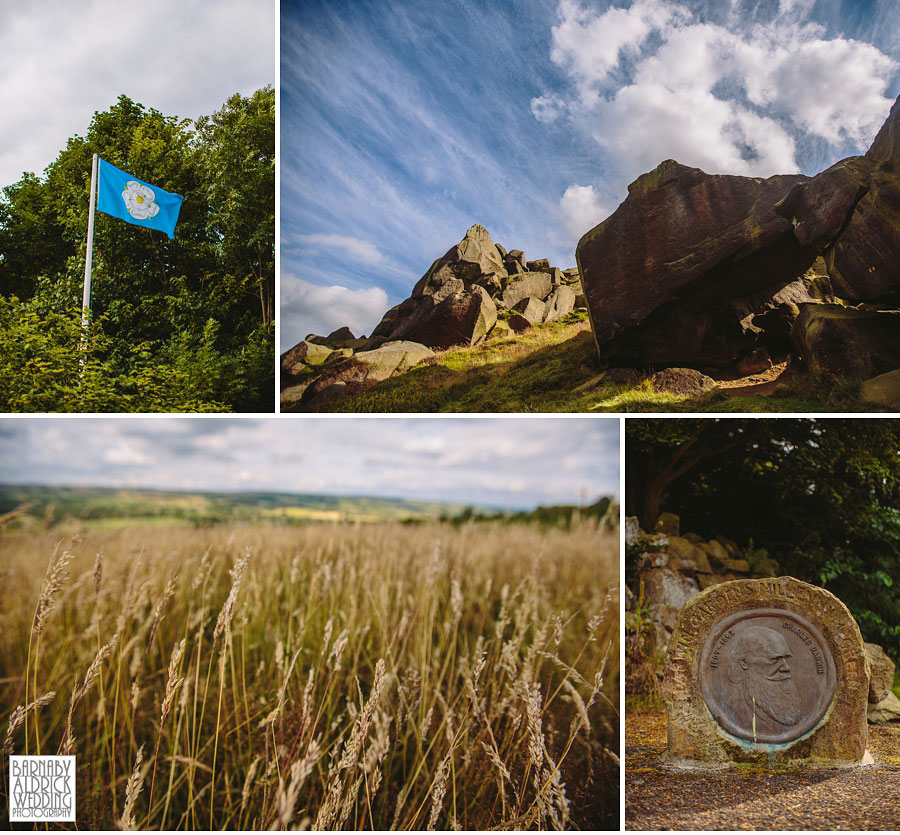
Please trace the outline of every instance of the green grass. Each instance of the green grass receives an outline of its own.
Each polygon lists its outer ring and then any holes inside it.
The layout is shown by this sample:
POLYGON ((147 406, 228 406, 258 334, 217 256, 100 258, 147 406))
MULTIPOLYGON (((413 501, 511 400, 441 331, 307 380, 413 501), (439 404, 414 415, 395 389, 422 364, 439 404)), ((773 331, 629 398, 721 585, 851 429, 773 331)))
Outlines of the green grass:
POLYGON ((452 348, 441 352, 405 374, 384 381, 358 395, 323 405, 322 412, 575 412, 602 413, 643 412, 809 412, 870 411, 858 402, 858 385, 808 382, 792 390, 768 396, 730 397, 719 390, 697 399, 654 392, 647 381, 638 385, 590 384, 602 373, 590 327, 582 314, 574 314, 559 322, 538 325, 522 334, 488 341, 477 346, 452 348))

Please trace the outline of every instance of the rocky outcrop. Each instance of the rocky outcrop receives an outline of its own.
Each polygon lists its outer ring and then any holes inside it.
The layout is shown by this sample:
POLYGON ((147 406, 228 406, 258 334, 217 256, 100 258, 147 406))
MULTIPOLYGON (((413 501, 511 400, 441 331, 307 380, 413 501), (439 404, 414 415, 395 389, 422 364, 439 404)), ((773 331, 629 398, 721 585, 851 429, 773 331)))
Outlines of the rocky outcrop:
POLYGON ((641 529, 636 517, 625 517, 626 546, 633 557, 630 586, 634 601, 630 611, 640 604, 649 622, 646 626, 647 656, 660 658, 664 654, 681 609, 687 602, 701 591, 717 584, 737 579, 771 577, 778 575, 781 566, 763 549, 742 549, 732 541, 722 536, 708 541, 691 532, 681 534, 679 517, 671 513, 662 513, 654 531, 648 533, 641 529))
MULTIPOLYGON (((445 349, 458 345, 477 345, 489 338, 503 338, 541 324, 556 321, 571 313, 584 298, 578 268, 562 269, 552 266, 548 259, 526 260, 523 250, 508 250, 493 241, 485 227, 476 224, 467 231, 465 237, 434 263, 415 285, 410 296, 386 312, 370 337, 355 337, 348 327, 339 328, 325 337, 312 334, 282 355, 282 403, 287 411, 317 406, 374 384, 376 373, 367 370, 376 351, 393 343, 415 344, 428 349, 445 349)), ((390 374, 402 373, 408 364, 395 367, 390 374)), ((395 355, 395 349, 376 356, 395 355)), ((383 359, 375 364, 382 368, 383 359)))
POLYGON ((553 321, 573 310, 576 292, 569 284, 580 290, 578 278, 551 266, 547 259, 527 261, 522 250, 508 250, 493 242, 484 226, 476 225, 468 230, 463 240, 434 262, 414 287, 411 296, 387 312, 373 332, 373 336, 393 340, 402 339, 416 341, 433 348, 445 348, 455 345, 475 345, 487 338, 497 320, 497 310, 514 310, 532 323, 553 321))
POLYGON ((832 304, 806 303, 799 306, 799 312, 793 325, 792 337, 797 353, 814 374, 825 377, 867 379, 900 367, 900 310, 868 310, 832 304))
POLYGON ((899 99, 864 157, 852 157, 841 161, 793 191, 779 208, 779 212, 796 224, 795 233, 800 240, 807 239, 824 251, 828 271, 837 294, 843 298, 855 301, 897 301, 900 293, 900 204, 900 100, 899 99))
POLYGON ((609 218, 582 237, 576 251, 596 339, 602 358, 623 357, 636 363, 729 365, 737 355, 755 346, 755 338, 745 334, 729 305, 732 301, 768 290, 770 296, 802 274, 815 260, 814 248, 802 246, 793 234, 791 222, 775 213, 775 206, 792 188, 808 178, 795 175, 764 179, 711 174, 668 160, 630 185, 627 198, 609 218))
MULTIPOLYGON (((795 348, 789 337, 800 305, 837 301, 897 306, 900 296, 900 98, 866 155, 844 159, 815 177, 779 176, 763 179, 708 174, 668 159, 630 185, 627 198, 611 216, 582 237, 576 253, 601 360, 619 364, 648 365, 735 366, 747 374, 763 369, 773 356, 783 358, 795 348)), ((877 361, 869 373, 878 372, 877 361)))
POLYGON ((888 411, 900 412, 900 368, 881 374, 864 381, 860 387, 860 400, 864 403, 879 407, 883 410, 888 411))
POLYGON ((418 343, 399 341, 386 343, 374 350, 359 352, 328 367, 304 391, 300 401, 304 406, 314 409, 345 396, 362 392, 378 382, 407 371, 422 361, 434 355, 432 350, 418 343))
POLYGON ((868 699, 868 719, 871 724, 883 724, 891 721, 900 720, 900 701, 891 689, 893 685, 896 666, 893 660, 887 656, 881 647, 875 644, 867 643, 865 645, 870 667, 870 681, 868 699))

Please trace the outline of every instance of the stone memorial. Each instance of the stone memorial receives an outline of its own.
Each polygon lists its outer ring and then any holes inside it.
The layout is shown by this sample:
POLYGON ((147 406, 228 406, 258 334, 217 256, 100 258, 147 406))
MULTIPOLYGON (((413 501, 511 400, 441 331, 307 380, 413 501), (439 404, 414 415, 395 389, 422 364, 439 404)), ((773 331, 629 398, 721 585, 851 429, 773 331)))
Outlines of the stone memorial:
POLYGON ((827 590, 788 577, 731 581, 712 586, 689 600, 682 610, 666 656, 662 693, 668 714, 668 745, 665 759, 670 765, 710 767, 744 764, 775 766, 837 766, 859 764, 866 758, 869 661, 858 627, 847 607, 827 590))

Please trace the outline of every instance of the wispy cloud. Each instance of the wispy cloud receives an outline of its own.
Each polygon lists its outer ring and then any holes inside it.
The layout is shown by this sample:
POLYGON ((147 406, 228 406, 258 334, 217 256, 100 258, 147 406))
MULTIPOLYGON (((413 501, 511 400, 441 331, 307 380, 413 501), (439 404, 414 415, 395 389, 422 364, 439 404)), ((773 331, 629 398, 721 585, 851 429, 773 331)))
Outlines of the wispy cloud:
POLYGON ((897 92, 900 45, 895 0, 867 0, 865 14, 839 0, 561 0, 511 0, 483 5, 459 0, 389 0, 376 4, 320 0, 296 0, 282 3, 282 254, 285 271, 309 283, 358 290, 380 287, 392 305, 407 296, 415 281, 476 222, 487 227, 495 241, 564 267, 573 265, 577 238, 624 198, 626 184, 667 157, 710 170, 759 175, 796 170, 814 171, 867 145, 897 92), (308 244, 309 236, 335 236, 369 242, 383 258, 365 260, 364 253, 308 244))

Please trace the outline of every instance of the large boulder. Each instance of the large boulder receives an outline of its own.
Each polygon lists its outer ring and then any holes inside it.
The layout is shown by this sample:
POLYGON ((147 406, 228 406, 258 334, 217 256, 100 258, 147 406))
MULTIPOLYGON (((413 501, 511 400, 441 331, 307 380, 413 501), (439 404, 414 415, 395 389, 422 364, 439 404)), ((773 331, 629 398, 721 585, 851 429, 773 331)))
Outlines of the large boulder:
POLYGON ((879 645, 867 642, 865 646, 869 661, 871 674, 870 679, 868 700, 870 704, 877 704, 887 697, 893 686, 895 671, 895 663, 890 659, 879 645))
POLYGON ((299 343, 281 355, 281 367, 282 373, 288 376, 298 376, 313 366, 321 366, 332 352, 332 348, 313 342, 304 340, 299 343))
POLYGON ((401 323, 392 336, 436 348, 446 348, 458 344, 473 345, 482 342, 496 321, 498 311, 494 302, 483 287, 474 285, 470 291, 460 290, 448 296, 435 305, 428 297, 423 297, 421 302, 425 315, 401 323))
POLYGON ((543 320, 546 322, 553 322, 565 316, 574 310, 576 295, 574 291, 568 286, 564 284, 560 284, 553 291, 547 299, 543 320))
POLYGON ((441 258, 437 260, 415 286, 412 293, 413 297, 438 293, 446 282, 461 281, 466 288, 484 273, 495 273, 505 277, 507 273, 502 256, 485 228, 478 223, 468 229, 462 241, 453 247, 441 258))
POLYGON ((866 379, 900 367, 900 310, 866 310, 833 304, 801 304, 791 334, 797 352, 814 374, 829 377, 866 379))
POLYGON ((530 296, 520 300, 514 305, 512 309, 528 320, 531 324, 543 322, 547 305, 544 301, 530 296))
POLYGON ((775 205, 795 186, 809 179, 800 175, 773 176, 767 179, 711 174, 668 160, 630 184, 627 198, 610 217, 584 235, 575 252, 601 358, 623 356, 635 361, 665 364, 729 364, 745 345, 733 345, 743 335, 727 308, 728 302, 766 288, 776 290, 794 280, 813 263, 816 253, 814 246, 803 246, 794 235, 791 221, 775 213, 775 205))
POLYGON ((508 308, 512 308, 520 301, 525 298, 531 297, 543 300, 549 296, 553 288, 551 275, 547 272, 528 272, 509 278, 502 295, 502 305, 508 308))
POLYGON ((861 385, 859 396, 861 401, 881 408, 886 411, 900 412, 900 368, 881 374, 864 381, 861 385))
POLYGON ((305 391, 301 401, 304 406, 316 408, 333 399, 362 391, 381 381, 405 372, 425 359, 434 356, 434 352, 424 345, 407 341, 387 342, 376 350, 360 352, 334 365, 330 365, 305 391))
POLYGON ((882 724, 892 721, 900 720, 900 700, 892 691, 880 702, 874 705, 870 704, 868 707, 867 717, 869 722, 873 724, 882 724))
POLYGON ((884 124, 864 157, 853 157, 840 161, 805 184, 793 189, 777 210, 795 224, 795 234, 801 243, 808 241, 824 250, 825 259, 836 293, 842 298, 859 301, 897 300, 900 293, 900 200, 900 99, 898 98, 884 124))

